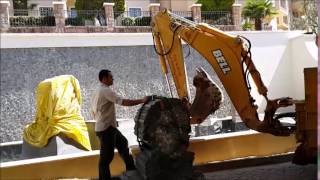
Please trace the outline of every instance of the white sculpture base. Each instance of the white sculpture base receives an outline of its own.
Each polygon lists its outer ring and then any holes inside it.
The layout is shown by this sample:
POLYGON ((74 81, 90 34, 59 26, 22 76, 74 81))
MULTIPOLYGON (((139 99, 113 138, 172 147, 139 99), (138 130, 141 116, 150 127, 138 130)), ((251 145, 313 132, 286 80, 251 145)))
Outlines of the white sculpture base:
POLYGON ((52 156, 58 155, 75 153, 82 152, 86 151, 82 146, 73 140, 64 136, 65 135, 58 135, 51 138, 50 138, 49 142, 45 147, 41 148, 36 147, 31 145, 24 140, 23 141, 22 148, 21 159, 26 159, 43 157, 52 156))

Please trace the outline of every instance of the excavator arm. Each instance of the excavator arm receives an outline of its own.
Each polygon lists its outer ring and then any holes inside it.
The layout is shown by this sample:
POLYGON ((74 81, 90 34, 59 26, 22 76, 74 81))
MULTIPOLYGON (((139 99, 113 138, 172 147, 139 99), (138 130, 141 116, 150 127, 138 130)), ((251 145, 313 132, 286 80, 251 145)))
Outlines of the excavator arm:
MULTIPOLYGON (((274 115, 279 107, 284 107, 292 105, 292 98, 281 98, 273 100, 269 100, 267 96, 267 89, 262 80, 260 75, 251 59, 250 46, 250 41, 243 37, 231 35, 212 27, 202 23, 198 24, 171 13, 167 10, 163 10, 153 17, 151 24, 156 51, 160 58, 160 63, 162 67, 162 71, 166 76, 168 72, 167 65, 169 65, 178 95, 181 98, 189 100, 189 96, 182 47, 182 40, 201 54, 208 62, 216 73, 224 87, 243 122, 251 129, 280 136, 287 135, 293 132, 293 128, 283 127, 274 115), (257 108, 251 95, 249 89, 247 73, 250 73, 259 93, 264 96, 267 102, 267 106, 265 112, 265 117, 263 121, 259 120, 257 108)), ((202 92, 211 85, 201 86, 198 80, 205 78, 206 82, 210 79, 203 70, 199 70, 198 77, 193 80, 197 90, 195 99, 190 109, 192 119, 192 123, 200 123, 211 113, 217 109, 217 102, 201 96, 209 96, 202 92), (199 102, 199 99, 211 101, 212 102, 199 102), (215 106, 211 108, 207 108, 204 106, 215 106), (200 111, 211 111, 209 112, 198 112, 200 111)))

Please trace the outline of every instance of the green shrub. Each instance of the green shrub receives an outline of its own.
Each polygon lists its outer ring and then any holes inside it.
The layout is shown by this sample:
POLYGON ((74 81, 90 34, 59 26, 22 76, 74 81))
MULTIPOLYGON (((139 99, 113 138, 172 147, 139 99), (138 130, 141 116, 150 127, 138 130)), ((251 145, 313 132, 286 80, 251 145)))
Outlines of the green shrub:
POLYGON ((135 25, 138 26, 150 26, 151 21, 151 17, 149 16, 145 16, 143 17, 139 17, 135 18, 135 25))
POLYGON ((121 21, 122 26, 133 26, 135 24, 134 19, 135 18, 129 17, 124 17, 121 21))
POLYGON ((254 30, 254 25, 249 21, 245 21, 245 23, 241 25, 242 29, 242 30, 247 31, 254 30))
POLYGON ((44 26, 55 26, 56 25, 55 22, 55 17, 53 16, 44 16, 46 17, 42 17, 41 20, 41 25, 44 26))
POLYGON ((80 17, 75 17, 73 18, 67 18, 65 21, 65 25, 78 26, 83 26, 85 25, 84 18, 80 17))
POLYGON ((14 16, 9 18, 11 27, 28 26, 55 26, 55 17, 53 16, 38 17, 22 16, 14 16))

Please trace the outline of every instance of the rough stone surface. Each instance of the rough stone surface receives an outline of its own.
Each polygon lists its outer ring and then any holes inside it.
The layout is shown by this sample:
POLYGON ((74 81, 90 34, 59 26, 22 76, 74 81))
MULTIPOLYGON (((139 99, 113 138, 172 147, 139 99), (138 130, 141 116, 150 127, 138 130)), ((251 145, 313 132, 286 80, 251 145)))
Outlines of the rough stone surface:
MULTIPOLYGON (((162 96, 170 96, 165 79, 161 72, 158 57, 154 51, 153 46, 133 46, 131 47, 111 47, 49 48, 4 49, 1 49, 1 70, 0 74, 1 80, 0 90, 1 108, 0 131, 1 143, 5 142, 22 140, 22 131, 26 124, 31 122, 34 118, 36 108, 34 91, 39 82, 45 79, 64 74, 70 74, 75 76, 79 81, 83 98, 82 113, 86 120, 92 120, 89 112, 90 100, 95 89, 98 84, 97 74, 103 68, 109 69, 113 72, 114 78, 114 88, 119 95, 129 98, 139 98, 147 95, 156 94, 162 96)), ((190 82, 191 94, 195 95, 195 90, 191 84, 196 68, 202 66, 211 76, 214 81, 223 89, 221 84, 211 67, 196 51, 190 48, 191 54, 185 58, 188 74, 188 81, 190 82)), ((224 91, 224 102, 214 116, 220 118, 231 115, 231 105, 230 100, 224 91)), ((117 118, 133 118, 139 107, 123 107, 117 106, 117 118)), ((184 48, 187 54, 188 48, 184 48)))
POLYGON ((154 98, 147 103, 143 105, 135 117, 135 134, 138 138, 142 145, 145 144, 148 148, 152 149, 156 149, 167 156, 173 157, 182 156, 185 152, 188 145, 189 139, 189 134, 191 130, 190 124, 190 120, 187 109, 183 104, 181 100, 174 98, 154 97, 154 98))

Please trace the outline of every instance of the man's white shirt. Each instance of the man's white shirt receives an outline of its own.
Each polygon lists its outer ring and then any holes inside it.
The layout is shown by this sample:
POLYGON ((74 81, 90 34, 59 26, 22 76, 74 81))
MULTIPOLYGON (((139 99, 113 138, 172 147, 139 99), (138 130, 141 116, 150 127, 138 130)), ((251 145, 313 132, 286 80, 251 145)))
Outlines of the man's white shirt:
POLYGON ((117 127, 115 109, 115 105, 113 104, 117 104, 121 105, 123 100, 120 96, 119 96, 109 87, 108 86, 101 83, 99 87, 97 89, 93 97, 91 104, 91 113, 94 119, 96 120, 95 129, 96 132, 100 132, 105 130, 110 126, 117 127))

